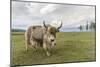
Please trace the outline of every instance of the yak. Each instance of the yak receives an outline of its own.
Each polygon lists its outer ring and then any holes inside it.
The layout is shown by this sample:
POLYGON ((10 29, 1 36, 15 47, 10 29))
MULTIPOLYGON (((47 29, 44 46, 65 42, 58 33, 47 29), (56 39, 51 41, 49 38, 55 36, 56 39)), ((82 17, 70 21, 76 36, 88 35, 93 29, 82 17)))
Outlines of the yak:
POLYGON ((37 48, 39 46, 43 47, 43 48, 45 51, 47 56, 50 56, 51 55, 50 51, 52 47, 53 48, 56 44, 56 34, 62 26, 62 21, 59 27, 57 28, 49 24, 50 25, 46 25, 44 20, 43 22, 43 26, 29 26, 25 33, 25 37, 26 47, 26 51, 28 51, 29 46, 33 46, 31 47, 37 48))

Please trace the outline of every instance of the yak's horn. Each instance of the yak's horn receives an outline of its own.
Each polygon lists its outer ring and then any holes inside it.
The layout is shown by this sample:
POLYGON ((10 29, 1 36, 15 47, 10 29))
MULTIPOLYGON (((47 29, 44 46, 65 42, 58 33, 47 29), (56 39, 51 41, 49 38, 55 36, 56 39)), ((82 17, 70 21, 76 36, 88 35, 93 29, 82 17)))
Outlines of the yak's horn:
POLYGON ((61 25, 56 29, 60 29, 62 26, 62 22, 61 20, 61 25))
POLYGON ((46 29, 47 26, 45 24, 45 20, 43 20, 43 24, 46 29))

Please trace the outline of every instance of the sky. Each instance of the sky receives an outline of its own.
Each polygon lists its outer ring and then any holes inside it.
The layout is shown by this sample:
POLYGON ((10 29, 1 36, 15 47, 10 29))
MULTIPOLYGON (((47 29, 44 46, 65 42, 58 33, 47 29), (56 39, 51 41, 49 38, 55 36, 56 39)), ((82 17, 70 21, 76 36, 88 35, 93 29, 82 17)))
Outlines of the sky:
POLYGON ((55 25, 58 26, 60 25, 59 21, 62 21, 63 25, 61 29, 63 31, 64 29, 71 28, 76 28, 80 26, 80 25, 84 25, 88 22, 89 23, 91 23, 91 21, 95 21, 95 6, 88 6, 78 5, 60 4, 46 3, 28 2, 12 1, 12 7, 11 5, 12 11, 11 9, 12 13, 12 28, 15 29, 27 29, 28 26, 35 25, 43 25, 43 21, 44 19, 46 24, 51 24, 55 22, 55 25))

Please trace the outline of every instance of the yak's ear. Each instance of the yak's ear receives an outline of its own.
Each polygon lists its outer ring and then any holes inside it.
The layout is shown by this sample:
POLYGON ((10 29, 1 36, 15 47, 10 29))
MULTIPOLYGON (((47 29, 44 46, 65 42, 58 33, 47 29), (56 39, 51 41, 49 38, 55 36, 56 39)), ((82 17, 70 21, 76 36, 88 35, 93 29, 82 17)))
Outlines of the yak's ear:
POLYGON ((45 25, 45 21, 43 19, 43 25, 46 29, 48 27, 45 25))

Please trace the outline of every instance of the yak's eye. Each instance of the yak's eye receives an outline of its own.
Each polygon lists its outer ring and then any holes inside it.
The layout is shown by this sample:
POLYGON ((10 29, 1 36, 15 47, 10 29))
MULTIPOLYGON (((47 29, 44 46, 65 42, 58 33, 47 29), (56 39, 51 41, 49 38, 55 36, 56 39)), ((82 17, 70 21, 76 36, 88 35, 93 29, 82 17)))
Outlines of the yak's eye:
POLYGON ((52 34, 53 34, 53 32, 49 32, 52 34))
POLYGON ((56 35, 54 34, 56 33, 52 32, 49 34, 56 35))

